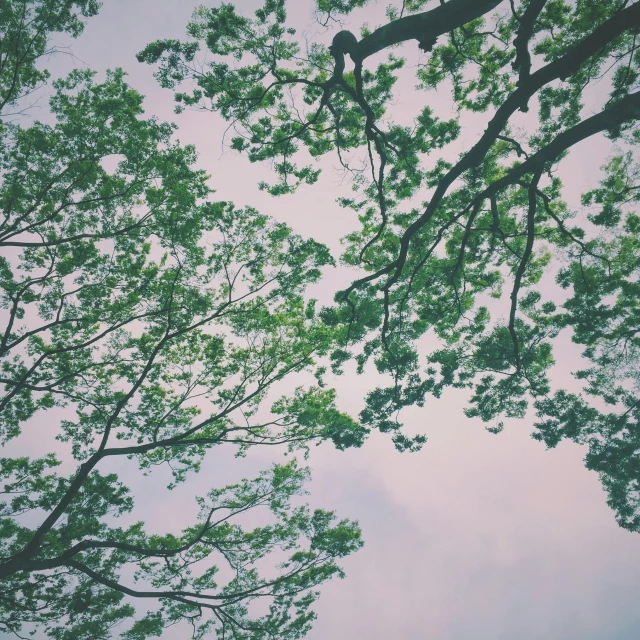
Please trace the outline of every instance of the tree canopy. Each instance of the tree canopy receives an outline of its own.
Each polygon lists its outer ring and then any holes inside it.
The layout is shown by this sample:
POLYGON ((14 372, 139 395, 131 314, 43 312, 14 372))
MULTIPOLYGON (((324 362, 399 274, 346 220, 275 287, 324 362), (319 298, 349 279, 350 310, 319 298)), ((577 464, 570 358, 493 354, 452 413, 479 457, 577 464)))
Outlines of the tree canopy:
MULTIPOLYGON (((325 246, 301 237, 255 210, 213 200, 206 173, 195 168, 196 150, 174 141, 175 126, 143 117, 142 96, 126 83, 122 69, 98 83, 92 71, 77 71, 53 83, 52 124, 4 122, 1 157, 0 283, 4 316, 0 345, 1 364, 0 435, 3 445, 24 433, 27 439, 66 443, 71 457, 0 457, 3 502, 0 511, 0 629, 19 635, 41 629, 58 640, 109 638, 124 621, 120 637, 134 640, 161 635, 163 628, 184 620, 192 625, 194 639, 216 631, 223 638, 301 637, 311 625, 318 584, 342 572, 337 561, 363 545, 357 523, 298 504, 309 471, 294 461, 276 465, 255 477, 197 496, 198 519, 182 531, 149 532, 136 515, 134 491, 112 470, 115 459, 130 460, 146 473, 161 464, 170 467, 174 486, 199 468, 209 448, 232 443, 241 455, 252 446, 283 445, 293 451, 327 439, 341 449, 362 444, 367 430, 335 407, 335 392, 325 386, 316 362, 332 347, 334 330, 323 324, 305 290, 333 260, 325 246), (315 372, 319 381, 263 407, 272 388, 287 375, 315 372), (145 616, 131 602, 155 601, 145 616)), ((25 57, 6 105, 15 104, 33 80, 33 58, 25 57)), ((48 5, 26 8, 38 16, 48 5)))
MULTIPOLYGON (((251 17, 232 4, 198 8, 187 28, 188 39, 153 41, 137 57, 155 66, 159 84, 174 90, 178 111, 191 107, 215 112, 231 124, 231 148, 273 168, 274 180, 259 186, 277 196, 317 182, 323 155, 335 158, 353 186, 338 203, 358 218, 360 229, 347 237, 342 261, 362 272, 321 314, 325 323, 341 334, 341 345, 330 354, 337 365, 355 359, 361 372, 369 361, 390 378, 388 386, 372 390, 360 418, 364 426, 392 432, 398 449, 416 448, 424 441, 402 435, 400 411, 454 387, 471 390, 467 415, 481 418, 492 432, 501 431, 504 417, 523 417, 531 405, 536 416, 534 437, 553 447, 564 438, 588 445, 586 465, 599 473, 620 526, 640 532, 639 379, 638 217, 632 206, 639 200, 638 166, 633 157, 640 114, 638 32, 640 25, 640 3, 623 0, 497 0, 399 1, 388 6, 382 26, 327 32, 326 41, 308 41, 288 25, 285 0, 267 0, 251 17), (582 195, 581 208, 568 203, 559 170, 572 147, 594 135, 611 141, 602 182, 582 195), (584 365, 571 385, 552 380, 555 344, 562 331, 583 348, 584 365), (424 97, 412 117, 394 105, 394 86, 399 79, 415 84, 424 97), (448 91, 452 110, 439 116, 432 104, 448 91), (485 127, 474 141, 462 133, 480 116, 485 127)), ((366 15, 375 5, 367 0, 317 0, 317 20, 328 28, 366 15)))
MULTIPOLYGON (((49 78, 49 72, 37 64, 41 59, 59 51, 56 47, 50 46, 50 38, 52 34, 64 32, 76 37, 82 32, 84 25, 83 18, 96 16, 100 3, 96 0, 4 0, 0 6, 0 32, 3 36, 0 40, 0 111, 6 119, 8 109, 12 108, 21 100, 30 95, 49 78)), ((22 103, 20 108, 27 106, 22 103)))
POLYGON ((100 7, 94 1, 0 0, 0 285, 3 317, 0 333, 0 435, 3 445, 18 438, 57 439, 70 455, 0 457, 0 629, 20 636, 40 630, 57 640, 158 637, 171 624, 188 623, 194 638, 300 638, 311 628, 319 584, 342 573, 339 560, 363 546, 358 523, 299 503, 310 471, 295 459, 196 498, 198 519, 182 531, 152 532, 136 515, 136 497, 125 470, 169 468, 172 488, 188 480, 214 446, 231 445, 241 455, 252 447, 277 446, 304 454, 313 443, 329 441, 339 449, 361 446, 371 429, 388 432, 399 451, 419 450, 427 438, 403 433, 401 411, 456 388, 469 390, 466 412, 499 433, 505 419, 536 413, 534 437, 552 448, 565 438, 587 445, 586 465, 599 473, 620 526, 640 532, 640 325, 639 168, 634 159, 640 113, 638 40, 640 3, 623 0, 400 0, 387 8, 383 25, 352 32, 341 27, 376 7, 368 0, 316 0, 317 21, 326 30, 310 43, 289 24, 285 0, 266 0, 252 16, 228 3, 196 9, 185 40, 159 40, 148 45, 137 58, 154 66, 159 84, 174 91, 178 110, 209 109, 231 124, 231 149, 270 166, 273 176, 259 187, 277 197, 317 186, 324 157, 335 159, 352 188, 337 202, 361 227, 346 238, 342 262, 360 273, 329 307, 320 308, 307 291, 335 261, 326 247, 249 207, 216 200, 207 175, 196 167, 196 149, 176 142, 175 126, 144 115, 141 96, 117 68, 103 79, 84 69, 53 81, 49 123, 19 120, 33 92, 50 78, 43 65, 54 33, 78 34, 100 7), (602 179, 572 205, 559 174, 572 147, 595 135, 610 141, 602 179), (375 366, 390 382, 371 391, 357 420, 339 410, 327 376, 353 364, 360 374, 375 366), (558 341, 564 332, 582 349, 584 366, 569 383, 553 378, 558 341), (408 77, 425 98, 414 115, 394 109, 395 83, 408 77), (450 91, 451 111, 440 115, 432 98, 450 91), (485 122, 476 140, 464 134, 469 117, 485 122), (277 397, 281 380, 301 381, 294 392, 277 397))

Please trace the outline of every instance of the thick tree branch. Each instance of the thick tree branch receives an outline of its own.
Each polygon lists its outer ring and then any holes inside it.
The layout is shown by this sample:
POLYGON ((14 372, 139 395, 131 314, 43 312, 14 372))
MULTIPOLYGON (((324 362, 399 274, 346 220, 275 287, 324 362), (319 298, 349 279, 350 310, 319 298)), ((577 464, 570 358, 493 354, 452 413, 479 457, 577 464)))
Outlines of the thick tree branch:
MULTIPOLYGON (((518 33, 513 43, 516 49, 516 57, 513 63, 513 68, 519 71, 519 84, 523 84, 530 75, 531 61, 528 45, 533 33, 535 23, 547 0, 532 0, 521 17, 518 33)), ((526 102, 521 107, 522 111, 527 111, 526 102)))
POLYGON ((429 51, 439 36, 464 25, 496 8, 503 0, 451 0, 445 4, 429 11, 400 18, 385 25, 364 38, 355 46, 350 54, 354 61, 360 61, 384 49, 408 40, 418 40, 421 48, 429 51))
POLYGON ((584 120, 575 126, 559 134, 554 140, 534 154, 521 164, 516 166, 500 179, 493 183, 478 196, 486 198, 498 192, 508 185, 513 184, 521 177, 529 173, 534 173, 547 163, 552 163, 563 153, 576 144, 596 134, 621 125, 627 122, 640 119, 640 91, 627 96, 612 106, 593 116, 584 120))
MULTIPOLYGON (((398 255, 396 259, 377 271, 355 281, 345 290, 338 295, 340 300, 346 299, 351 292, 387 274, 392 274, 383 287, 387 289, 394 285, 400 278, 408 253, 411 240, 419 230, 430 222, 450 186, 463 172, 480 163, 496 140, 515 111, 541 88, 558 78, 567 77, 616 36, 640 25, 640 3, 636 3, 613 16, 563 56, 535 72, 510 96, 497 111, 480 139, 440 181, 424 213, 409 226, 401 237, 398 255)), ((545 157, 545 160, 553 160, 561 151, 554 156, 545 157)), ((593 133, 613 125, 612 124, 597 129, 593 133)), ((546 147, 546 153, 551 154, 552 148, 546 147)), ((613 108, 608 117, 614 117, 613 108)), ((530 167, 540 161, 539 157, 530 167)), ((615 114, 622 115, 619 110, 615 114)), ((584 122, 591 122, 592 118, 584 122)))

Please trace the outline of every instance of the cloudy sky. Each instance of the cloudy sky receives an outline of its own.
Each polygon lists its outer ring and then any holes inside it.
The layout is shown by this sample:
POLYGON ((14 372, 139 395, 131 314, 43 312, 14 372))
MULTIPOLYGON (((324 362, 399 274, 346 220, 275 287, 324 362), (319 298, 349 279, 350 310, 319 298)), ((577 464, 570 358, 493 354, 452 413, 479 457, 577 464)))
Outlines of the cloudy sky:
MULTIPOLYGON (((313 506, 334 509, 339 515, 360 520, 366 543, 364 549, 344 562, 348 578, 327 584, 317 608, 319 616, 310 640, 388 640, 539 640, 634 640, 640 636, 640 537, 618 528, 596 475, 583 469, 584 450, 567 442, 550 452, 530 437, 532 419, 507 422, 505 431, 497 436, 487 433, 480 422, 463 417, 464 394, 449 391, 442 400, 408 412, 405 421, 411 432, 425 432, 429 439, 421 453, 397 454, 388 438, 374 434, 361 450, 339 453, 326 444, 312 451, 309 462, 313 470, 310 501, 313 506)), ((210 173, 219 198, 253 206, 293 226, 300 233, 328 244, 338 256, 340 237, 356 226, 355 216, 334 204, 340 189, 339 178, 329 170, 317 185, 288 198, 274 199, 257 190, 258 181, 265 178, 266 167, 253 165, 221 147, 224 124, 213 114, 189 112, 174 116, 172 94, 157 87, 150 67, 137 63, 134 55, 153 39, 182 37, 193 7, 192 0, 105 0, 102 10, 71 48, 75 57, 59 56, 48 64, 56 75, 85 64, 103 74, 107 68, 125 67, 131 84, 146 96, 146 112, 178 123, 180 141, 198 145, 201 166, 210 173)), ((153 491, 153 478, 140 482, 135 491, 145 498, 137 515, 159 530, 190 515, 191 496, 251 474, 269 464, 265 453, 256 452, 243 461, 216 453, 199 475, 169 495, 153 491)), ((578 146, 563 164, 562 174, 573 186, 572 198, 597 178, 597 169, 609 151, 601 139, 578 146)), ((338 381, 341 407, 357 415, 365 392, 376 380, 348 373, 338 381)), ((446 114, 446 97, 412 92, 410 83, 401 86, 394 104, 395 114, 409 113, 414 100, 439 100, 433 107, 446 114)), ((296 24, 318 39, 331 40, 313 21, 311 0, 293 0, 296 24)), ((350 277, 347 271, 330 272, 315 294, 326 299, 350 277)), ((577 351, 566 338, 561 344, 559 376, 565 376, 575 367, 577 351)), ((466 122, 463 146, 470 146, 488 114, 466 122)), ((250 11, 254 0, 238 0, 237 5, 250 11)), ((162 637, 181 639, 181 633, 172 633, 162 637)), ((404 45, 409 56, 414 44, 404 45)), ((362 13, 352 21, 357 28, 362 13)))

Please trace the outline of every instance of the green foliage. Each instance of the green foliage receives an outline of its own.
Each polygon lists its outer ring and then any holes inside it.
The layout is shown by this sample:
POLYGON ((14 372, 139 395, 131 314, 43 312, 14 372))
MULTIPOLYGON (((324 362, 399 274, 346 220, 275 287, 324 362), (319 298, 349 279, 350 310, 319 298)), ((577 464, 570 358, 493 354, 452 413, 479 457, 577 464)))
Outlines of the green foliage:
MULTIPOLYGON (((353 187, 338 203, 358 216, 362 228, 345 239, 344 263, 361 272, 330 308, 317 309, 305 292, 334 261, 326 248, 250 208, 213 200, 207 175, 195 168, 196 149, 174 142, 174 126, 144 117, 142 98, 116 69, 101 83, 87 70, 56 81, 50 104, 55 123, 2 124, 0 160, 0 301, 6 319, 0 335, 0 436, 4 442, 32 434, 33 424, 64 408, 63 418, 46 427, 72 456, 0 458, 0 480, 6 497, 0 512, 0 627, 17 635, 37 628, 60 640, 120 637, 131 640, 161 637, 167 624, 189 623, 194 637, 301 638, 311 626, 318 585, 342 573, 338 560, 363 545, 358 524, 297 504, 309 472, 294 461, 198 498, 199 520, 183 530, 150 532, 136 518, 136 501, 123 477, 102 470, 106 459, 117 457, 148 474, 165 464, 173 474, 169 490, 199 470, 209 449, 231 443, 239 456, 255 445, 280 445, 305 455, 312 444, 330 440, 339 449, 361 445, 372 428, 388 433, 399 451, 419 450, 427 438, 403 433, 401 412, 457 388, 469 391, 467 412, 498 434, 505 420, 536 411, 536 438, 552 448, 565 438, 587 446, 586 466, 599 473, 620 526, 640 532, 639 461, 640 377, 640 219, 634 210, 640 191, 633 147, 638 144, 640 4, 616 0, 406 1, 387 8, 388 24, 372 31, 362 24, 360 41, 346 31, 332 43, 302 43, 288 23, 285 0, 268 0, 249 18, 230 4, 195 10, 186 41, 162 40, 149 44, 137 58, 156 67, 159 84, 174 91, 178 110, 209 109, 233 124, 232 149, 271 166, 276 179, 259 187, 280 196, 318 181, 318 158, 333 156, 353 187), (583 216, 566 204, 556 167, 575 144, 598 133, 616 143, 601 182, 582 195, 583 216), (352 362, 361 375, 373 367, 390 381, 368 393, 358 421, 341 412, 324 378, 328 368, 338 377, 352 362), (450 91, 456 112, 444 118, 423 104, 411 119, 393 120, 397 79, 413 70, 420 92, 450 91), (565 331, 583 349, 584 365, 575 375, 576 393, 553 380, 555 341, 565 331), (306 371, 318 383, 274 400, 280 380, 306 371), (488 124, 477 142, 461 140, 469 114, 487 114, 488 124), (417 65, 406 65, 395 45, 414 40, 424 54, 417 65), (609 89, 605 106, 588 102, 596 80, 609 89), (516 126, 514 115, 534 111, 525 127, 516 126), (133 604, 146 599, 154 603, 144 615, 133 604), (373 65, 370 57, 395 47, 373 65)), ((96 14, 98 3, 40 1, 1 4, 0 110, 13 107, 48 78, 39 63, 54 32, 80 33, 83 18, 96 14)), ((366 0, 316 2, 317 16, 325 24, 366 5, 366 0)))
POLYGON ((56 51, 49 48, 49 35, 58 32, 65 32, 77 37, 82 31, 84 23, 82 19, 96 15, 100 6, 98 0, 3 0, 0 6, 0 32, 3 36, 0 40, 0 117, 7 117, 7 108, 15 106, 18 101, 31 93, 49 77, 49 73, 38 66, 38 60, 56 51))
POLYGON ((272 413, 287 415, 287 421, 295 424, 298 437, 303 433, 302 429, 306 427, 311 435, 320 429, 323 438, 331 439, 339 451, 353 446, 358 447, 362 445, 368 431, 346 414, 340 412, 335 406, 336 391, 332 389, 324 389, 312 388, 308 390, 298 388, 293 397, 285 397, 281 399, 272 406, 272 413))
MULTIPOLYGON (((337 561, 363 546, 357 523, 298 505, 309 471, 291 462, 198 498, 199 520, 178 533, 171 531, 172 513, 164 531, 150 532, 136 518, 136 500, 122 476, 100 472, 100 465, 116 457, 147 474, 164 464, 173 474, 169 489, 199 470, 207 450, 231 443, 239 456, 255 445, 279 445, 306 452, 311 443, 332 440, 339 449, 361 445, 369 431, 336 408, 334 390, 310 386, 264 407, 279 382, 289 375, 308 371, 324 386, 322 361, 334 349, 336 333, 321 321, 305 291, 334 262, 327 248, 256 211, 213 200, 206 173, 195 168, 196 150, 174 141, 175 126, 144 117, 142 96, 128 85, 119 68, 98 83, 91 71, 76 71, 54 82, 50 106, 55 124, 5 125, 0 154, 0 248, 0 304, 4 313, 0 344, 0 439, 57 438, 72 456, 0 458, 0 630, 20 635, 36 630, 56 640, 75 640, 118 637, 134 640, 161 636, 165 627, 181 622, 192 627, 192 637, 301 638, 311 626, 318 585, 342 572, 337 561), (154 602, 146 615, 133 605, 146 599, 154 602)), ((33 88, 35 76, 24 73, 15 94, 33 88)), ((66 20, 78 32, 81 23, 66 20)))
MULTIPOLYGON (((637 121, 640 111, 638 33, 640 5, 616 0, 533 0, 509 3, 451 0, 445 3, 397 2, 386 8, 388 23, 373 31, 362 26, 362 40, 348 45, 349 61, 340 46, 330 50, 316 41, 305 48, 286 27, 285 13, 268 23, 235 15, 233 24, 212 23, 197 13, 185 44, 150 44, 138 58, 157 65, 159 79, 174 77, 178 104, 210 110, 232 123, 239 133, 230 146, 253 161, 267 161, 274 169, 279 183, 265 187, 278 196, 316 178, 315 164, 299 169, 295 161, 332 155, 350 179, 353 192, 337 202, 357 215, 362 227, 345 239, 344 263, 361 270, 355 282, 336 295, 334 308, 321 310, 320 319, 339 336, 330 358, 336 374, 353 358, 361 374, 369 363, 390 377, 388 386, 370 391, 361 419, 363 426, 391 433, 398 449, 415 449, 425 441, 402 435, 400 410, 439 397, 450 387, 469 390, 468 416, 481 418, 492 432, 501 431, 504 417, 524 417, 532 403, 541 418, 535 436, 551 446, 564 437, 589 445, 587 466, 599 472, 621 525, 640 531, 637 495, 640 474, 637 467, 638 347, 638 217, 633 211, 640 189, 632 148, 640 139, 637 121), (576 143, 598 133, 617 143, 601 185, 587 191, 581 200, 588 214, 580 218, 563 200, 563 185, 555 173, 558 164, 576 143), (589 398, 578 400, 552 382, 555 338, 567 331, 583 347, 587 368, 574 376, 589 398), (435 92, 449 91, 456 111, 454 119, 441 120, 430 106, 422 106, 410 123, 395 120, 394 87, 401 75, 424 91, 427 104, 435 92), (464 151, 455 161, 451 150, 470 113, 485 113, 486 128, 477 142, 461 140, 464 151), (425 52, 412 74, 396 50, 383 62, 369 58, 403 42, 425 52), (193 51, 204 43, 212 55, 204 69, 179 50, 193 51), (597 82, 609 92, 603 109, 590 87, 597 82), (533 111, 527 122, 513 123, 517 112, 533 111), (248 37, 234 41, 238 20, 248 37), (210 47, 219 40, 236 42, 234 47, 210 47), (439 343, 424 353, 424 339, 439 343), (556 295, 555 275, 565 294, 556 295)), ((325 24, 365 2, 316 2, 325 24)))
MULTIPOLYGON (((197 499, 200 511, 198 522, 178 535, 149 535, 140 522, 128 527, 106 526, 103 521, 105 514, 119 515, 132 509, 132 501, 114 476, 92 476, 67 510, 65 524, 47 535, 46 556, 33 561, 35 568, 27 575, 20 571, 4 581, 5 593, 15 595, 14 602, 3 601, 3 627, 16 631, 28 620, 46 625, 49 637, 58 639, 110 637, 111 629, 136 614, 124 596, 159 599, 161 608, 138 619, 119 636, 130 640, 159 636, 167 625, 189 619, 194 638, 203 638, 215 630, 221 636, 231 631, 239 637, 263 638, 275 634, 288 638, 300 638, 316 616, 310 608, 317 597, 316 587, 329 578, 344 575, 335 561, 363 546, 358 525, 347 520, 337 521, 334 513, 291 506, 291 499, 301 494, 309 469, 299 469, 294 462, 281 466, 277 465, 254 479, 209 492, 207 496, 197 499), (235 521, 248 510, 271 513, 266 525, 246 529, 235 521), (260 575, 254 565, 274 552, 284 558, 274 575, 260 575), (122 568, 135 566, 135 581, 147 585, 142 590, 129 588, 117 582, 122 568), (270 600, 269 612, 261 616, 252 615, 248 608, 253 600, 270 600)), ((20 478, 28 463, 22 459, 17 465, 2 467, 3 477, 15 476, 18 480, 5 486, 5 491, 17 492, 18 488, 42 495, 41 508, 50 509, 52 497, 46 487, 26 487, 20 478)), ((11 525, 5 509, 1 532, 3 555, 19 549, 33 532, 11 525)), ((32 461, 29 471, 35 473, 43 461, 32 461)), ((60 478, 59 496, 67 488, 60 478)))

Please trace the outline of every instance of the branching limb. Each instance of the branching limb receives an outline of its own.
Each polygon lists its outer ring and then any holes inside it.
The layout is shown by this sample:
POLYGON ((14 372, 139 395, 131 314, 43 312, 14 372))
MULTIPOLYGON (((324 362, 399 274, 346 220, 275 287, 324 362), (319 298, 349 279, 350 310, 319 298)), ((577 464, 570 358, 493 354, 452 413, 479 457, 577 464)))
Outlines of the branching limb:
POLYGON ((533 177, 528 189, 529 202, 527 216, 527 239, 525 249, 514 278, 514 282, 512 291, 510 295, 511 303, 508 328, 512 339, 514 351, 514 358, 517 372, 521 372, 522 366, 518 337, 515 329, 518 295, 522 284, 522 280, 528 263, 531 257, 533 250, 535 235, 535 219, 537 207, 537 186, 541 176, 541 172, 539 170, 533 177))
MULTIPOLYGON (((423 214, 407 227, 400 240, 400 246, 397 258, 379 270, 353 282, 341 295, 346 296, 352 291, 391 273, 384 287, 389 288, 399 280, 407 257, 411 240, 418 231, 430 222, 451 184, 465 171, 480 163, 504 128, 509 119, 522 103, 537 92, 541 88, 554 80, 571 74, 587 59, 598 52, 604 45, 616 36, 640 24, 640 3, 636 3, 613 16, 563 56, 535 72, 509 97, 497 111, 480 139, 440 181, 423 214)), ((585 134, 579 140, 614 125, 617 115, 623 121, 637 117, 632 112, 635 107, 630 103, 625 104, 632 110, 624 113, 615 106, 605 112, 610 116, 611 124, 594 129, 592 133, 586 133, 585 123, 595 124, 592 117, 574 128, 585 134)), ((546 148, 544 161, 553 161, 562 151, 551 155, 550 145, 546 148)), ((504 178, 488 188, 485 193, 497 192, 501 187, 499 183, 507 184, 504 178)), ((534 165, 541 161, 540 151, 524 163, 534 165)), ((528 172, 523 171, 517 177, 528 172)))

